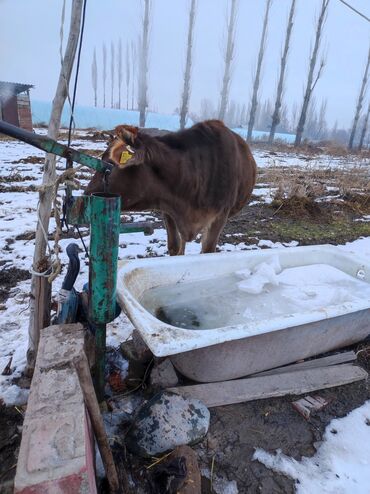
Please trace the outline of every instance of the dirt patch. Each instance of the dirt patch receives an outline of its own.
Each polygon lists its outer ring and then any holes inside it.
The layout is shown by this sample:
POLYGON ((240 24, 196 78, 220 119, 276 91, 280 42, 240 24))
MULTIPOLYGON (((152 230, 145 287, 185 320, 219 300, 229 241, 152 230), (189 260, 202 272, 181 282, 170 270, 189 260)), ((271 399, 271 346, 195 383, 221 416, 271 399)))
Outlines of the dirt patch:
POLYGON ((0 183, 5 183, 22 182, 28 180, 36 180, 36 178, 31 176, 22 176, 21 174, 17 173, 13 173, 7 176, 0 176, 0 183))
POLYGON ((31 184, 32 185, 22 186, 13 185, 5 186, 1 186, 0 184, 0 193, 15 192, 30 192, 37 191, 37 187, 35 185, 31 184))
POLYGON ((44 163, 45 159, 44 157, 32 156, 32 155, 25 158, 22 158, 18 160, 12 162, 12 164, 40 164, 44 163))
POLYGON ((288 198, 276 199, 271 203, 271 207, 273 208, 282 215, 292 217, 297 217, 301 218, 303 217, 318 218, 322 221, 324 213, 323 209, 318 202, 309 197, 301 197, 293 196, 288 198))
POLYGON ((370 222, 359 221, 363 216, 343 201, 335 201, 316 203, 308 198, 307 201, 300 198, 299 207, 288 199, 284 201, 284 207, 279 207, 281 203, 261 204, 244 207, 240 213, 228 221, 220 238, 220 243, 238 244, 242 242, 248 245, 256 244, 261 239, 284 243, 296 241, 301 245, 324 244, 324 243, 339 244, 355 240, 362 236, 370 236, 370 222))
POLYGON ((21 428, 23 421, 23 412, 15 407, 7 407, 0 401, 0 492, 3 494, 9 494, 13 493, 13 482, 15 474, 19 448, 21 437, 21 428))
POLYGON ((3 302, 8 299, 10 289, 14 287, 18 282, 26 280, 31 278, 31 274, 27 271, 19 268, 12 267, 7 269, 2 269, 0 272, 0 302, 3 302))
POLYGON ((211 426, 206 439, 194 448, 198 454, 201 466, 210 470, 214 458, 214 473, 230 481, 235 480, 240 494, 258 493, 265 494, 291 494, 295 492, 294 483, 291 479, 273 472, 257 461, 251 461, 256 448, 262 448, 269 452, 273 453, 280 448, 282 452, 299 460, 304 456, 311 456, 315 454, 314 442, 321 440, 326 426, 334 418, 342 417, 361 405, 370 397, 369 385, 365 381, 328 390, 319 391, 319 395, 331 402, 325 409, 306 420, 294 410, 291 403, 298 397, 290 396, 284 398, 263 400, 211 409, 211 426))
POLYGON ((23 240, 27 241, 35 239, 36 234, 34 229, 31 231, 27 231, 16 236, 15 239, 16 240, 23 240))

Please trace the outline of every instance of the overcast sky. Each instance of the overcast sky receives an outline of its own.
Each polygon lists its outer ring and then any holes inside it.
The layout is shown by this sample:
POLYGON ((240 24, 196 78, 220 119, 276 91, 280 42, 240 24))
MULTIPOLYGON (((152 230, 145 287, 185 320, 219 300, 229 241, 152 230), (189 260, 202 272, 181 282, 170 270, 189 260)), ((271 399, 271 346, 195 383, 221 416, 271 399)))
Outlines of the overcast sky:
MULTIPOLYGON (((60 67, 59 47, 62 0, 0 0, 0 80, 29 83, 35 86, 31 94, 34 99, 49 100, 53 98, 60 67)), ((327 64, 315 91, 316 101, 328 100, 328 120, 331 125, 337 120, 339 125, 348 127, 351 123, 365 65, 370 41, 370 24, 336 0, 330 0, 322 47, 326 55, 327 64)), ((150 42, 149 89, 149 106, 161 112, 171 113, 179 106, 185 61, 185 47, 190 0, 152 0, 152 10, 150 42)), ((94 46, 97 50, 99 83, 99 105, 101 105, 102 67, 102 44, 106 43, 109 55, 112 40, 116 46, 121 37, 124 49, 127 42, 137 41, 140 31, 143 8, 142 0, 88 0, 85 33, 78 92, 78 104, 93 105, 93 93, 91 81, 91 68, 94 46)), ((226 13, 229 6, 229 0, 198 0, 195 34, 193 76, 190 111, 199 111, 201 98, 210 98, 218 105, 223 70, 222 57, 226 34, 226 13)), ((256 65, 266 0, 239 0, 236 43, 236 54, 229 99, 248 104, 251 94, 253 69, 256 65)), ((295 102, 301 105, 310 51, 321 0, 297 0, 296 15, 289 58, 285 101, 291 107, 295 102)), ((267 98, 274 99, 278 74, 280 55, 285 33, 290 0, 274 0, 270 17, 261 91, 259 95, 260 102, 267 98)), ((369 17, 370 17, 370 0, 346 0, 369 17)), ((68 31, 70 0, 66 0, 68 8, 66 16, 65 39, 68 31)), ((370 97, 369 87, 367 102, 370 97)))

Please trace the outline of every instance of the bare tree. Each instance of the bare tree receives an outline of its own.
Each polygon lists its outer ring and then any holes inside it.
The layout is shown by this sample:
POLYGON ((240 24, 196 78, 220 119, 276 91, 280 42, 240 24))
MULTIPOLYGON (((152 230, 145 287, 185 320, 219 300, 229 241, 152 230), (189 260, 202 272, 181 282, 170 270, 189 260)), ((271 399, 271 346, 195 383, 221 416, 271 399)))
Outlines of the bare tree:
POLYGON ((132 73, 132 92, 131 107, 132 111, 134 109, 135 93, 135 83, 137 80, 137 66, 136 62, 137 48, 133 40, 131 43, 131 53, 132 73))
POLYGON ((107 68, 107 49, 105 43, 103 45, 103 106, 105 109, 106 105, 106 88, 107 68))
POLYGON ((326 138, 328 133, 326 117, 327 107, 327 99, 324 99, 321 104, 318 117, 317 126, 317 133, 316 138, 318 139, 322 139, 326 138))
POLYGON ((92 69, 92 83, 94 94, 94 106, 97 107, 97 78, 98 80, 97 73, 97 67, 96 52, 96 48, 94 48, 94 52, 92 66, 91 71, 92 69))
POLYGON ((111 108, 114 108, 114 87, 115 69, 115 50, 113 42, 111 42, 111 108))
POLYGON ((267 0, 264 19, 262 32, 259 52, 256 73, 254 81, 253 90, 250 108, 250 115, 248 125, 247 136, 247 140, 251 141, 252 137, 252 133, 256 116, 257 109, 258 105, 258 92, 259 88, 262 65, 265 51, 266 43, 268 20, 269 14, 272 3, 272 0, 267 0))
POLYGON ((319 15, 316 32, 314 46, 310 60, 307 83, 300 115, 296 132, 296 136, 294 145, 298 147, 301 143, 305 125, 308 108, 313 91, 322 73, 325 63, 324 58, 321 59, 320 65, 315 78, 314 74, 317 62, 317 59, 322 37, 322 32, 327 15, 327 11, 330 0, 322 0, 320 15, 319 15))
POLYGON ((191 0, 191 4, 189 14, 189 24, 187 42, 187 51, 185 71, 184 78, 184 83, 181 106, 180 113, 180 128, 183 129, 185 128, 187 114, 189 109, 190 90, 191 84, 192 51, 193 43, 193 36, 195 19, 196 5, 196 0, 191 0))
POLYGON ((271 143, 273 142, 276 129, 280 122, 280 112, 282 101, 284 84, 285 74, 286 67, 291 35, 293 26, 293 21, 294 17, 296 0, 292 0, 289 14, 286 34, 284 47, 282 56, 281 60, 279 80, 278 82, 276 99, 275 104, 274 112, 272 116, 272 120, 270 132, 268 142, 271 143))
POLYGON ((149 21, 151 6, 150 0, 145 0, 145 7, 142 28, 142 34, 140 42, 140 63, 139 70, 138 107, 140 115, 139 118, 139 123, 140 127, 145 127, 146 114, 146 110, 148 106, 147 87, 148 58, 149 44, 149 21))
POLYGON ((120 37, 118 47, 118 108, 121 109, 121 96, 122 88, 123 70, 123 66, 122 45, 122 41, 120 37))
POLYGON ((229 93, 231 77, 231 67, 232 61, 234 57, 235 45, 235 38, 237 11, 237 0, 232 0, 231 7, 230 15, 228 19, 227 36, 227 44, 225 54, 225 63, 220 103, 219 112, 219 119, 224 121, 227 106, 228 104, 229 93))
POLYGON ((127 41, 126 48, 126 97, 126 108, 128 111, 129 107, 129 94, 130 82, 131 72, 130 57, 130 53, 129 44, 127 41))
POLYGON ((359 95, 356 108, 355 114, 351 131, 348 145, 348 149, 353 149, 354 140, 357 126, 360 115, 365 94, 368 80, 368 75, 370 63, 370 46, 369 49, 367 61, 363 77, 359 95))
POLYGON ((203 98, 200 103, 200 120, 206 120, 215 118, 216 112, 213 102, 213 101, 207 98, 203 98))
POLYGON ((363 146, 364 140, 366 135, 370 113, 370 101, 368 107, 368 108, 366 113, 364 119, 363 125, 359 142, 358 149, 361 150, 363 146))

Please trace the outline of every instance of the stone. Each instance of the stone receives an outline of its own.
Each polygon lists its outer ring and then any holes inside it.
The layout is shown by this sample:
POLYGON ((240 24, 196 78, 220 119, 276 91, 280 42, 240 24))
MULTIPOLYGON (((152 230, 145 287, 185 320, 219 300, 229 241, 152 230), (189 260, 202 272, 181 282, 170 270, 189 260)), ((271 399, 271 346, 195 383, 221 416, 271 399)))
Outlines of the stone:
POLYGON ((170 359, 166 359, 153 367, 150 377, 150 385, 156 388, 163 389, 169 387, 173 387, 177 386, 178 382, 178 377, 170 359))
POLYGON ((134 453, 144 457, 151 457, 165 452, 178 446, 187 444, 192 445, 204 438, 208 431, 210 419, 210 413, 203 403, 198 400, 190 398, 186 398, 173 392, 164 391, 157 394, 140 409, 130 430, 126 437, 126 443, 128 448, 134 453))
POLYGON ((138 360, 143 363, 147 363, 153 358, 153 354, 152 353, 142 338, 139 332, 135 329, 134 329, 132 333, 132 339, 138 360))

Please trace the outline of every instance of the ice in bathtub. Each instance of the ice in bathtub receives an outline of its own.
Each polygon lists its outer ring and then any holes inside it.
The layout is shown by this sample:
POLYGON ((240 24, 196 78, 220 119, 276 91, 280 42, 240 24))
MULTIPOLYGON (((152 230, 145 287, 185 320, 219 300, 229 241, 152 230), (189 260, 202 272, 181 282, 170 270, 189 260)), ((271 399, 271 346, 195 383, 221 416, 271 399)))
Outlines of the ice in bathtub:
POLYGON ((174 326, 197 330, 218 328, 256 321, 260 322, 277 317, 311 311, 370 297, 370 284, 360 279, 355 278, 328 264, 315 264, 288 268, 281 270, 277 255, 258 264, 251 270, 247 269, 208 279, 161 286, 145 291, 140 302, 149 312, 162 321, 174 326))

